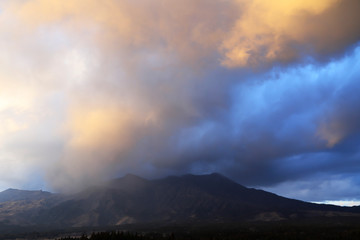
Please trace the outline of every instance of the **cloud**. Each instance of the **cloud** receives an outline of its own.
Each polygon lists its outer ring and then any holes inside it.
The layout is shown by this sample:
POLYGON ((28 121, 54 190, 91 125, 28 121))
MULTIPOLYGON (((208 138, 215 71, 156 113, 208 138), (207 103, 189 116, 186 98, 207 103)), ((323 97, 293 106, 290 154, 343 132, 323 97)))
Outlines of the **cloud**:
POLYGON ((315 1, 286 1, 281 0, 274 2, 255 0, 253 1, 238 1, 241 10, 243 14, 237 20, 234 26, 223 41, 220 49, 221 49, 224 55, 222 64, 227 67, 264 66, 270 65, 278 62, 287 63, 303 59, 309 55, 316 56, 320 59, 340 52, 359 39, 359 19, 356 13, 360 7, 358 1, 348 1, 328 0, 313 2, 315 1))
POLYGON ((342 199, 346 203, 358 199, 358 194, 354 186, 357 186, 359 184, 359 180, 356 176, 352 175, 338 175, 328 176, 324 175, 293 182, 285 182, 280 184, 275 187, 269 187, 264 189, 272 192, 276 192, 281 195, 291 198, 300 199, 307 201, 320 202, 326 202, 332 204, 342 205, 338 199, 342 199))
POLYGON ((55 191, 74 190, 88 184, 130 172, 150 177, 186 173, 221 172, 247 185, 267 186, 300 180, 320 172, 332 175, 346 173, 354 168, 339 168, 341 164, 354 167, 358 135, 358 113, 353 107, 357 100, 359 68, 355 66, 360 55, 356 43, 359 39, 358 1, 323 0, 315 3, 310 1, 220 1, 194 0, 176 1, 81 1, 14 0, 2 2, 0 6, 0 51, 0 109, 1 163, 13 166, 3 178, 3 182, 15 182, 8 177, 17 175, 16 185, 26 184, 33 175, 39 175, 55 191), (346 164, 338 162, 340 158, 346 159, 346 164))
MULTIPOLYGON (((290 62, 305 58, 309 55, 321 58, 328 57, 341 52, 357 41, 360 35, 358 14, 359 4, 356 0, 325 0, 316 2, 295 0, 290 2, 282 0, 271 2, 258 0, 248 1, 239 0, 235 1, 206 1, 202 0, 192 1, 142 1, 138 2, 130 1, 116 1, 110 0, 100 3, 96 1, 77 1, 73 2, 34 0, 32 1, 12 1, 6 5, 17 17, 31 29, 52 24, 57 24, 71 32, 81 33, 95 39, 97 46, 103 51, 111 51, 115 48, 118 52, 133 55, 140 53, 142 58, 150 49, 156 50, 156 54, 172 56, 194 64, 205 64, 210 61, 220 61, 225 67, 242 67, 267 65, 278 62, 290 62)), ((78 40, 82 41, 80 35, 78 40)))

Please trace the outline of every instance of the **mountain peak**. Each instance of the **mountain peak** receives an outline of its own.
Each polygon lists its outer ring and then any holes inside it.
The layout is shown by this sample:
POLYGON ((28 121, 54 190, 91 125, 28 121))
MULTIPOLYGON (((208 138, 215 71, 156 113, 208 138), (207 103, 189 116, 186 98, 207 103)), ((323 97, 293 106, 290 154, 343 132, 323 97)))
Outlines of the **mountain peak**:
POLYGON ((215 172, 212 173, 207 175, 214 177, 215 177, 228 178, 223 175, 219 173, 215 172))
POLYGON ((203 174, 198 175, 196 174, 187 174, 180 176, 182 177, 186 177, 203 178, 218 178, 227 179, 231 181, 230 179, 219 173, 215 172, 211 173, 203 174))
POLYGON ((192 181, 193 180, 203 182, 211 185, 212 184, 221 184, 219 183, 226 184, 237 185, 241 187, 245 187, 237 183, 223 175, 215 172, 216 173, 205 174, 201 175, 187 174, 180 177, 181 178, 183 178, 188 179, 192 181))
POLYGON ((2 193, 5 192, 20 191, 19 189, 9 188, 3 191, 2 192, 2 193))
POLYGON ((147 180, 134 174, 128 173, 126 175, 119 179, 126 180, 136 180, 145 181, 147 180))
POLYGON ((112 188, 127 190, 127 191, 141 187, 147 183, 148 181, 149 180, 145 179, 133 174, 126 174, 125 176, 115 179, 109 182, 108 186, 112 188))

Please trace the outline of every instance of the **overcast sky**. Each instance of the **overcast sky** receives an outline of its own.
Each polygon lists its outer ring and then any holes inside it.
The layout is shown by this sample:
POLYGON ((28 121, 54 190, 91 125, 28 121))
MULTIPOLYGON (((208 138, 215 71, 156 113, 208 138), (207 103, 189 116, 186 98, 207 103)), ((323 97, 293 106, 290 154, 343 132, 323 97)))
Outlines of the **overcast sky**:
POLYGON ((360 0, 273 0, 102 0, 1 0, 0 8, 0 188, 47 189, 53 191, 74 191, 90 184, 131 173, 150 178, 189 173, 200 174, 219 172, 244 185, 268 190, 289 197, 310 201, 360 201, 360 0))

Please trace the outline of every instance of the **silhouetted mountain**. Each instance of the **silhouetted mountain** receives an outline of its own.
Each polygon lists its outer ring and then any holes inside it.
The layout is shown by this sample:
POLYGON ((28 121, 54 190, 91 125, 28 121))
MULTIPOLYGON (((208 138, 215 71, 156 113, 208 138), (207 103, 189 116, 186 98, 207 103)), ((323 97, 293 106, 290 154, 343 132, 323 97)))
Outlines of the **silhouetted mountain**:
POLYGON ((250 221, 272 221, 321 217, 353 217, 360 218, 359 207, 347 208, 329 205, 321 205, 285 198, 265 191, 247 188, 219 174, 201 175, 189 175, 177 177, 174 176, 156 180, 147 180, 134 175, 128 175, 101 185, 92 187, 71 196, 62 196, 41 192, 36 194, 26 191, 9 194, 13 190, 3 195, 14 200, 1 203, 1 207, 7 211, 0 211, 0 220, 5 219, 11 224, 20 224, 24 225, 33 224, 63 227, 76 226, 101 226, 137 223, 164 223, 168 224, 181 223, 212 223, 250 221), (33 199, 25 201, 21 196, 27 196, 33 199), (5 214, 6 218, 1 216, 5 214))
POLYGON ((52 195, 50 192, 42 191, 31 191, 25 190, 11 189, 11 188, 1 192, 0 193, 0 202, 12 201, 27 200, 37 200, 46 198, 51 196, 52 195))

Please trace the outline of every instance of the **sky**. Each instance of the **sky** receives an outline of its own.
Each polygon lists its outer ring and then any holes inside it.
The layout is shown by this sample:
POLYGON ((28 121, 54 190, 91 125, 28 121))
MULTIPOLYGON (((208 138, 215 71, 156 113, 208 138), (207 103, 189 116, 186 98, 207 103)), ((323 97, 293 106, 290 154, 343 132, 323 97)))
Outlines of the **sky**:
POLYGON ((328 202, 345 205, 360 204, 360 16, 360 2, 356 0, 181 0, 73 0, 0 0, 0 188, 44 189, 57 192, 71 192, 101 181, 131 173, 148 178, 158 178, 170 175, 220 173, 246 186, 264 189, 287 197, 316 202, 328 202))

